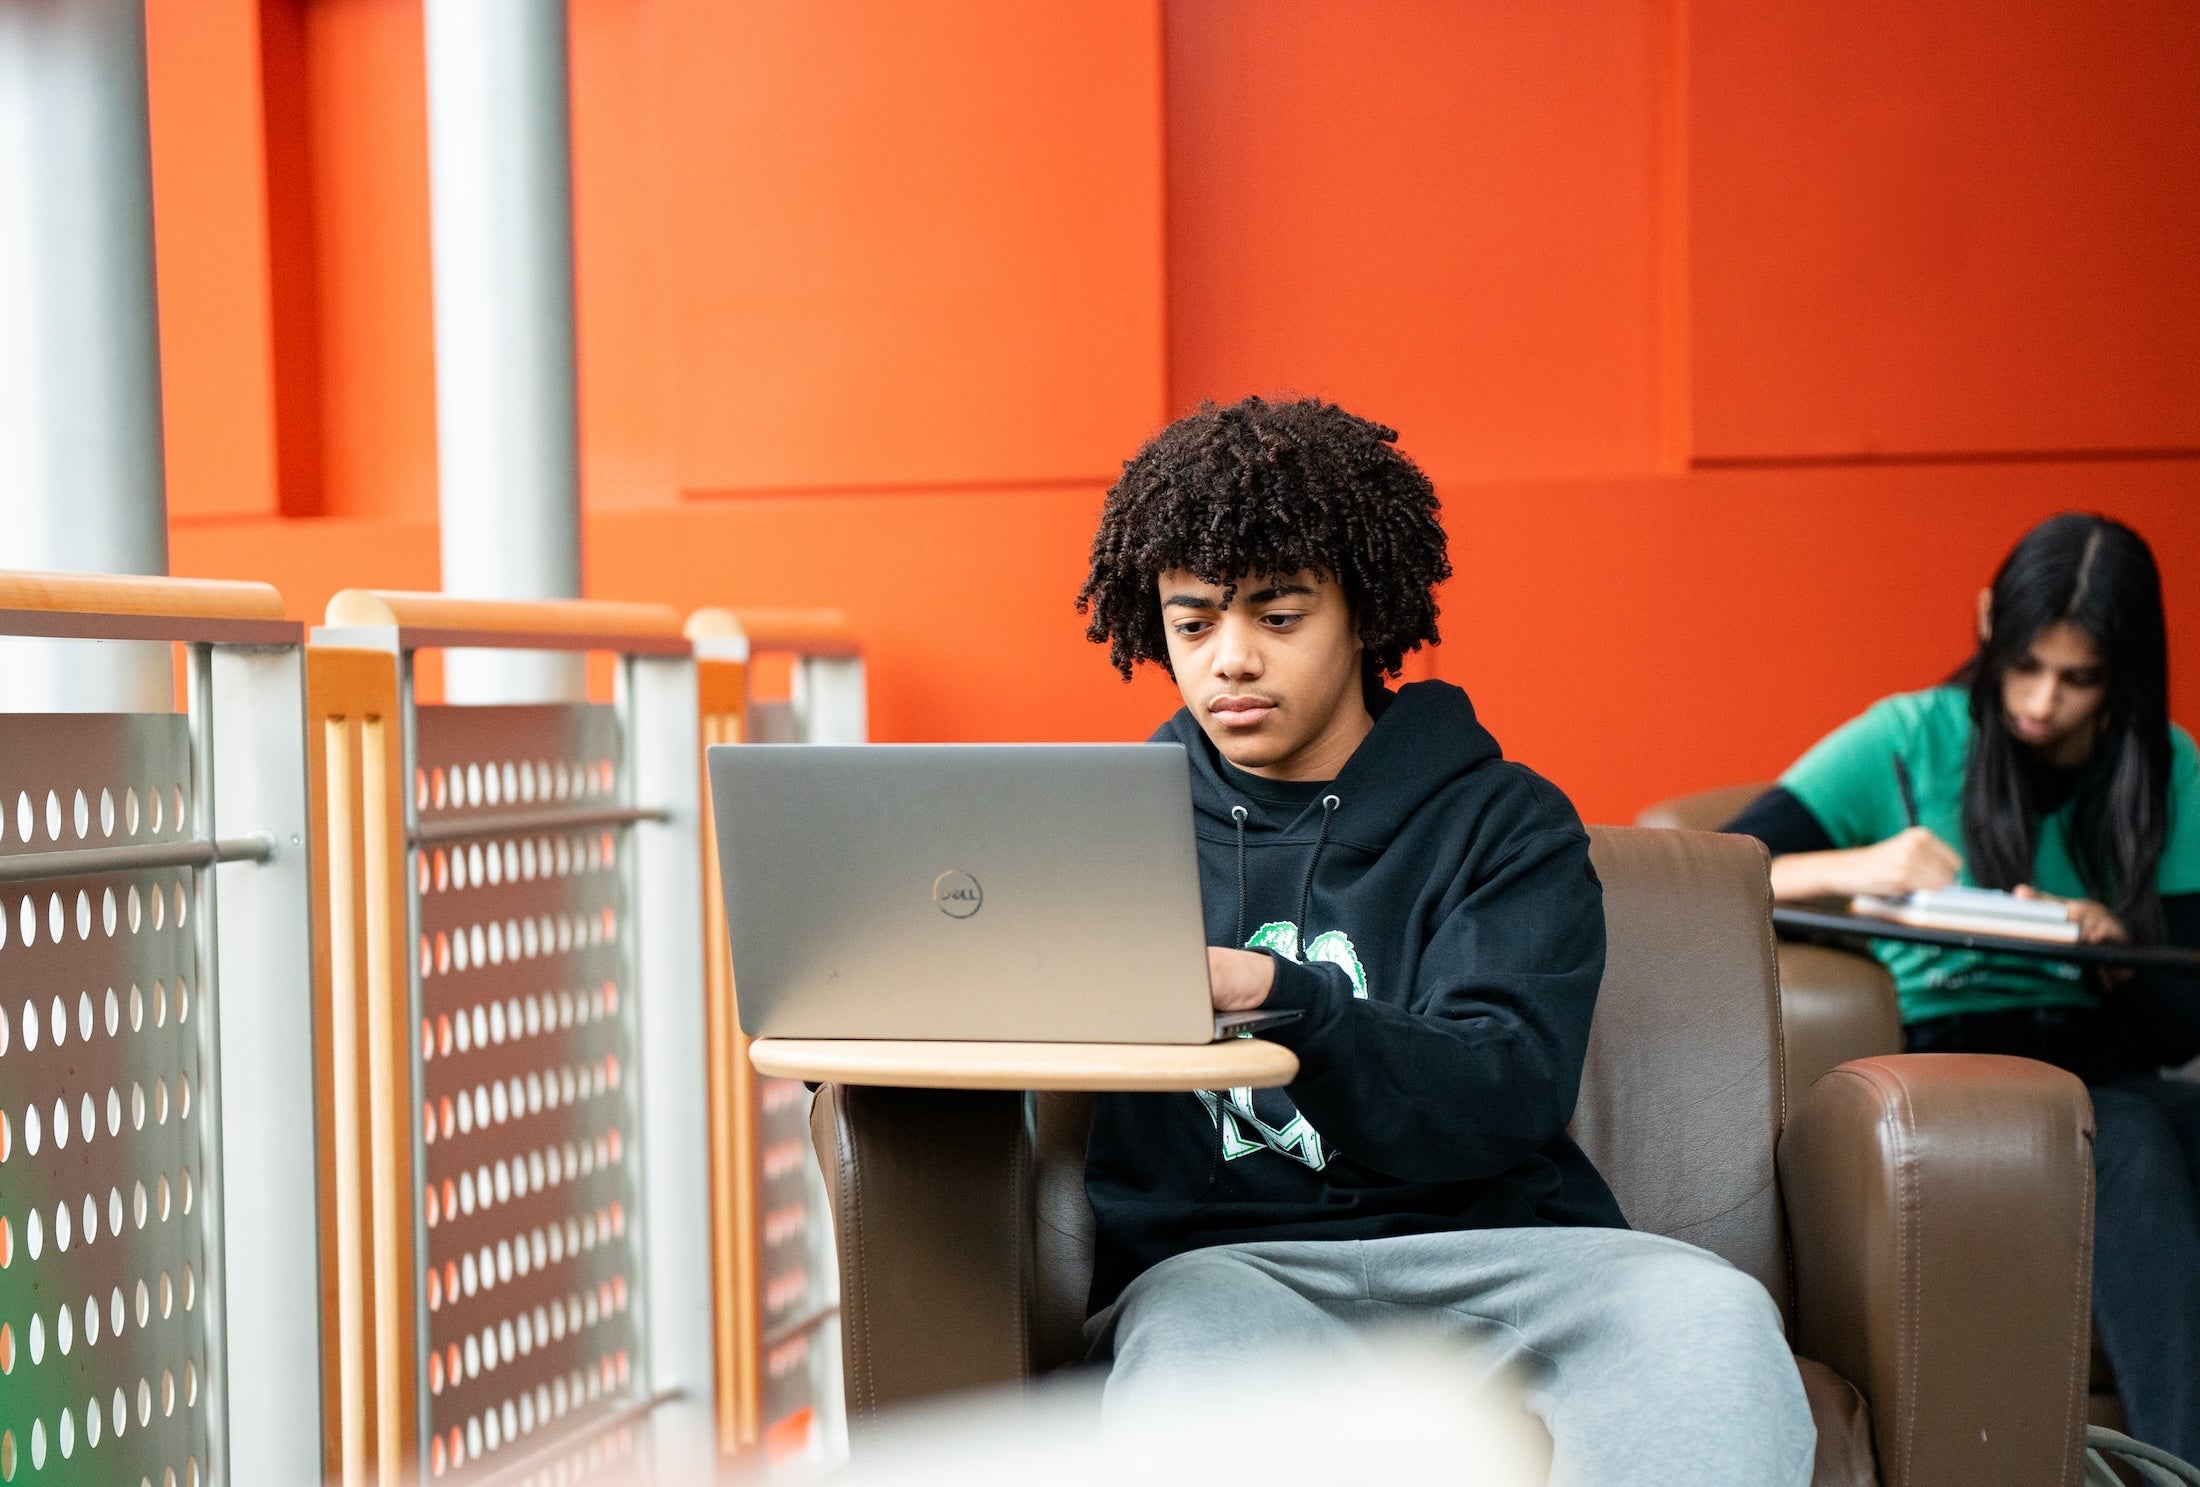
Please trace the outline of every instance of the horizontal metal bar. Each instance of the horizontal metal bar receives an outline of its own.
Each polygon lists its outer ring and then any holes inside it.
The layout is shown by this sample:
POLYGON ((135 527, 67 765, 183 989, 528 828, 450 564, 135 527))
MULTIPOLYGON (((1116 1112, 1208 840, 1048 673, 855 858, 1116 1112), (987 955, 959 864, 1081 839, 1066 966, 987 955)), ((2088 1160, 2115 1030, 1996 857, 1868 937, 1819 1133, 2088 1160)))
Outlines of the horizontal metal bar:
POLYGON ((277 619, 173 616, 149 614, 0 609, 0 635, 95 640, 131 640, 260 646, 292 646, 304 643, 304 626, 299 622, 277 619))
POLYGON ((408 839, 411 844, 466 840, 495 835, 519 835, 536 832, 669 821, 672 813, 664 809, 611 807, 585 810, 545 810, 486 813, 423 822, 411 832, 408 839))
POLYGON ((476 1480, 475 1487, 493 1487, 519 1481, 622 1426, 643 1419, 662 1406, 678 1401, 684 1394, 679 1388, 662 1390, 587 1423, 582 1427, 496 1466, 493 1471, 476 1480))
POLYGON ((810 1310, 763 1332, 759 1337, 759 1349, 768 1349, 813 1329, 838 1316, 841 1308, 836 1302, 810 1310))
POLYGON ((175 867, 202 867, 220 862, 246 861, 263 863, 272 860, 277 850, 273 839, 263 834, 216 841, 197 840, 0 855, 0 882, 23 882, 175 867))

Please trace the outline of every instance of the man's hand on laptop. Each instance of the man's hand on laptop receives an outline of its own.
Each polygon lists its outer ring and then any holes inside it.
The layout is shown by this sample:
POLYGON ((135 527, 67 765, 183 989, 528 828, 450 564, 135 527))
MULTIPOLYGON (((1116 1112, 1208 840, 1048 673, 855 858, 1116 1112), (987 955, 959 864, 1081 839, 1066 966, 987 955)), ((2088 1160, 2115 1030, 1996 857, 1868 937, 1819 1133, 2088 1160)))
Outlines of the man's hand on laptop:
POLYGON ((1274 962, 1268 953, 1209 946, 1208 951, 1212 1006, 1218 1012, 1236 1012, 1256 1009, 1265 1002, 1274 982, 1274 962))

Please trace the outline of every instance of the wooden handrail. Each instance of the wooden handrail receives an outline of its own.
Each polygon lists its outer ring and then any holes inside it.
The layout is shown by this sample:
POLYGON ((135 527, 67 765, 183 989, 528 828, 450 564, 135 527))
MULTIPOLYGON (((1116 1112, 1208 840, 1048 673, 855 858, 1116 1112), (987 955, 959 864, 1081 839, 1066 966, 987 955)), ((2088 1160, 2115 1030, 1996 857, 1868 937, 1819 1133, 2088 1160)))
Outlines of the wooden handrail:
POLYGON ((327 605, 326 622, 333 626, 397 626, 401 628, 499 630, 547 634, 596 635, 618 633, 657 638, 681 636, 683 630, 677 613, 667 605, 593 600, 509 600, 470 598, 430 592, 347 589, 334 594, 327 605))
POLYGON ((861 654, 861 643, 842 611, 824 608, 745 608, 707 607, 696 610, 686 622, 686 634, 695 641, 735 637, 745 639, 751 652, 791 652, 804 655, 852 656, 861 654))
POLYGON ((256 582, 126 575, 0 570, 0 610, 64 613, 159 616, 173 619, 282 620, 283 598, 272 585, 256 582))
POLYGON ((325 622, 332 629, 377 629, 398 631, 400 648, 475 647, 588 650, 686 654, 688 646, 678 614, 667 605, 593 600, 512 600, 469 598, 438 593, 350 589, 335 594, 328 603, 325 622))

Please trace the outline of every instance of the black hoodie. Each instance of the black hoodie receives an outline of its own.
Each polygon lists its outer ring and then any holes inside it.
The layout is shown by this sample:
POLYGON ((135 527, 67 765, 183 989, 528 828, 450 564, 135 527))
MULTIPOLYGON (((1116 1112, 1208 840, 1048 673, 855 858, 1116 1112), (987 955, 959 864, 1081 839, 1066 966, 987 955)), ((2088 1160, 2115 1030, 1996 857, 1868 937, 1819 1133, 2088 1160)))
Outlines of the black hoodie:
POLYGON ((1098 1225, 1091 1309, 1103 1308, 1142 1270, 1185 1249, 1252 1240, 1351 1239, 1480 1228, 1565 1224, 1625 1227, 1609 1188, 1564 1130, 1575 1103, 1606 946, 1601 896, 1578 815, 1557 788, 1507 760, 1458 687, 1430 681, 1368 694, 1375 724, 1334 781, 1302 785, 1253 777, 1224 761, 1186 710, 1153 736, 1188 748, 1208 942, 1270 950, 1277 967, 1267 1006, 1304 1014, 1266 1035, 1296 1051, 1301 1072, 1285 1090, 1109 1095, 1098 1102, 1088 1150, 1087 1187, 1098 1225))

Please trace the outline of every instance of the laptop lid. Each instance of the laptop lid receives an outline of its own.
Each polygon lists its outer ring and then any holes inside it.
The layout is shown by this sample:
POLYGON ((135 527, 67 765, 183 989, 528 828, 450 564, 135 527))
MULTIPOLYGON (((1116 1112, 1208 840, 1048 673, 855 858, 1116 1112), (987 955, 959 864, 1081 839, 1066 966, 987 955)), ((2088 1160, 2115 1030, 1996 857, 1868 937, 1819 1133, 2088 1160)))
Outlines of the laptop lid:
POLYGON ((712 746, 708 762, 741 1026, 752 1036, 1206 1044, 1213 1036, 1187 758, 1181 745, 741 745, 712 746))

